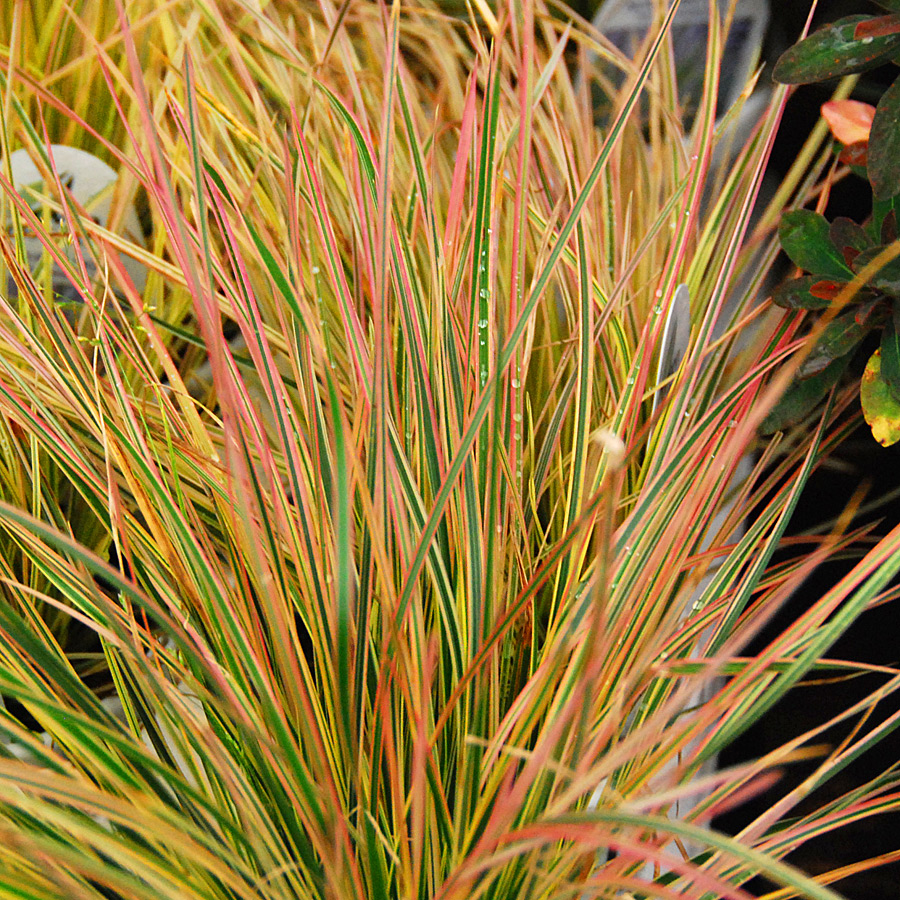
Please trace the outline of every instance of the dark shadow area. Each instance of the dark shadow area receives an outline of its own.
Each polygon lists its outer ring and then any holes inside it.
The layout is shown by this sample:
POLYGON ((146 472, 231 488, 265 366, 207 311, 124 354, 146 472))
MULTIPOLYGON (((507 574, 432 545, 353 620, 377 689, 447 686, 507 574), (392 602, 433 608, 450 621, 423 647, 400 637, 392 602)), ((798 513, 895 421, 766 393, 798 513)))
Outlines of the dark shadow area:
MULTIPOLYGON (((865 503, 888 498, 886 504, 855 519, 852 526, 877 522, 874 535, 884 535, 900 521, 900 500, 889 497, 900 488, 900 445, 886 449, 877 444, 863 422, 832 459, 813 475, 788 530, 791 535, 799 535, 837 518, 860 490, 865 490, 865 503)), ((758 757, 825 721, 885 683, 885 676, 868 675, 849 679, 813 679, 795 689, 721 757, 723 766, 758 757)), ((787 859, 813 876, 896 850, 900 847, 900 815, 868 817, 808 843, 787 859)), ((900 665, 900 609, 894 602, 867 611, 828 653, 829 657, 890 666, 900 665)), ((819 116, 821 104, 830 98, 836 82, 798 87, 789 102, 770 165, 777 176, 787 170, 819 116)), ((900 761, 900 730, 886 737, 878 746, 850 764, 826 786, 803 800, 795 812, 799 815, 864 785, 900 761)), ((812 575, 748 651, 759 649, 799 616, 854 567, 854 558, 830 561, 812 575)), ((900 880, 900 864, 896 863, 846 877, 831 886, 850 900, 882 900, 896 895, 900 880)), ((721 817, 714 825, 734 834, 815 769, 815 760, 786 767, 781 782, 770 792, 721 817)), ((772 20, 765 55, 770 64, 799 36, 808 10, 808 3, 772 4, 772 20)), ((833 187, 825 214, 829 219, 842 214, 862 223, 872 209, 868 185, 854 176, 833 187)), ((864 723, 856 719, 827 731, 816 744, 837 747, 858 727, 863 735, 900 709, 900 696, 888 697, 864 723)), ((852 97, 874 104, 899 71, 893 66, 863 74, 852 97)), ((813 27, 856 13, 879 14, 874 3, 822 0, 813 27)), ((774 889, 773 884, 755 883, 747 886, 758 895, 774 889)), ((850 413, 859 412, 857 399, 850 413)))

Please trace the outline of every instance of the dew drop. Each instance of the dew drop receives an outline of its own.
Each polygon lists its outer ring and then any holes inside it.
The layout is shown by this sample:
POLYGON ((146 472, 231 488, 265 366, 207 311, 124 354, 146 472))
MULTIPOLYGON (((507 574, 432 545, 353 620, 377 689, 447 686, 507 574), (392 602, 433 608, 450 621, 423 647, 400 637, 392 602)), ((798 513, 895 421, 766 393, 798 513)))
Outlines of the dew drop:
POLYGON ((511 385, 514 389, 518 389, 521 385, 521 383, 519 379, 518 378, 514 378, 511 383, 511 385))
POLYGON ((312 274, 316 275, 319 274, 320 270, 318 266, 313 266, 311 270, 312 274))

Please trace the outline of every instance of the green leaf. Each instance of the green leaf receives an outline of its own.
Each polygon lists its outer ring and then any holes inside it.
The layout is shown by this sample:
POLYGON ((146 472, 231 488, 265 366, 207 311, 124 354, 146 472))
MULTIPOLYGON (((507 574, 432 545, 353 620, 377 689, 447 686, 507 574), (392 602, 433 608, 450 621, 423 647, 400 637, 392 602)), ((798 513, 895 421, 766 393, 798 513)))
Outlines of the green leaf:
POLYGON ((880 349, 874 352, 867 365, 862 377, 860 392, 860 397, 864 416, 871 429, 875 439, 885 447, 890 446, 900 440, 900 403, 894 396, 882 372, 882 353, 880 349))
POLYGON ((238 208, 222 178, 209 162, 202 160, 202 165, 206 174, 215 185, 218 190, 234 208, 238 208))
POLYGON ((888 10, 900 12, 900 0, 872 0, 877 5, 888 10))
POLYGON ((836 318, 827 325, 821 337, 808 357, 797 372, 797 379, 804 379, 820 373, 837 360, 849 355, 862 341, 871 329, 871 325, 863 325, 857 322, 855 312, 851 311, 836 318))
POLYGON ((893 33, 875 37, 856 38, 857 25, 874 21, 873 16, 857 15, 841 19, 820 29, 785 52, 777 62, 773 75, 774 81, 786 84, 800 84, 821 81, 873 68, 884 62, 900 48, 900 34, 893 33))
POLYGON ((900 335, 897 330, 895 318, 890 318, 883 331, 880 349, 881 353, 881 377, 890 390, 893 397, 900 400, 900 335))
POLYGON ((900 199, 893 197, 886 200, 879 200, 873 197, 873 206, 872 217, 865 227, 867 231, 875 243, 885 243, 882 233, 883 227, 892 212, 896 218, 897 209, 896 208, 900 203, 900 199))
POLYGON ((794 380, 760 425, 760 432, 765 435, 779 431, 783 431, 805 419, 837 383, 849 364, 850 356, 848 355, 831 364, 819 373, 808 378, 794 380))
POLYGON ((854 274, 830 239, 830 224, 823 215, 810 210, 800 209, 788 212, 784 215, 779 226, 779 236, 782 247, 794 264, 814 275, 837 280, 848 280, 854 274))
MULTIPOLYGON (((812 291, 815 286, 824 284, 818 276, 808 275, 782 283, 775 291, 772 296, 772 301, 777 305, 786 309, 803 309, 812 310, 828 308, 831 302, 828 298, 816 295, 812 291)), ((834 282, 823 282, 828 285, 834 282)))
MULTIPOLYGON (((869 278, 868 284, 877 290, 894 297, 900 297, 900 256, 890 261, 881 267, 876 274, 869 278)), ((860 254, 853 260, 853 269, 859 273, 867 264, 884 250, 885 246, 876 246, 860 254)))
POLYGON ((870 134, 868 160, 868 174, 876 199, 885 200, 900 193, 900 78, 885 91, 878 103, 870 134))

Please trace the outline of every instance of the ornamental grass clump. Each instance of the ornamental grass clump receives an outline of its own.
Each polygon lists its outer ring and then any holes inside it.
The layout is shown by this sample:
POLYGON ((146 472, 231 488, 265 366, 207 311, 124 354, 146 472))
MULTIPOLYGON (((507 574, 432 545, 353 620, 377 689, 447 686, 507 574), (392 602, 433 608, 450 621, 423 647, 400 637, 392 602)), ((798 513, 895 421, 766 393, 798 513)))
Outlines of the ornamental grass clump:
POLYGON ((883 601, 900 561, 896 532, 873 546, 849 576, 751 658, 741 652, 815 564, 861 537, 852 531, 811 538, 808 556, 789 565, 771 562, 807 475, 846 432, 836 395, 811 431, 761 443, 753 476, 741 477, 760 422, 789 378, 803 339, 759 302, 777 247, 778 208, 811 192, 828 158, 813 143, 753 229, 749 220, 785 95, 779 88, 745 144, 715 169, 741 112, 714 109, 723 32, 711 26, 703 96, 687 134, 677 104, 667 20, 661 17, 635 63, 620 57, 597 32, 546 3, 473 4, 469 19, 452 18, 433 3, 134 3, 13 4, 2 11, 3 213, 0 319, 0 697, 0 898, 252 898, 747 897, 742 885, 761 873, 790 895, 832 900, 835 872, 806 877, 782 859, 812 836, 898 806, 896 771, 819 804, 812 793, 894 726, 865 727, 866 712, 900 684, 893 668, 868 698, 759 760, 716 773, 715 755, 801 680, 820 670, 841 676, 864 668, 826 658, 829 646, 869 605, 883 601), (49 145, 71 144, 99 156, 119 173, 103 226, 68 194, 49 145), (777 767, 814 757, 811 775, 733 838, 707 827, 716 813, 777 782, 777 767), (599 129, 590 100, 593 53, 624 69, 599 129), (27 199, 13 189, 7 159, 23 147, 44 176, 27 199), (690 329, 670 366, 659 364, 674 309, 690 297, 690 329), (842 745, 822 748, 820 736, 831 724, 863 720, 842 745), (122 235, 132 205, 146 230, 143 243, 122 235), (62 274, 71 286, 62 305, 54 291, 62 274))

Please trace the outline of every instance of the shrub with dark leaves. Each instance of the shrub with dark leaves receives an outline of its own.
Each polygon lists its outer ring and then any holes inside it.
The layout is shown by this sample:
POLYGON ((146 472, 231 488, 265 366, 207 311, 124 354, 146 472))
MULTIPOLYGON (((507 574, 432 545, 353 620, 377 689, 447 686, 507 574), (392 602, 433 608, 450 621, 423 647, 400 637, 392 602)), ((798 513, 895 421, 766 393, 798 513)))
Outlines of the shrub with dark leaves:
MULTIPOLYGON (((823 112, 837 140, 843 145, 839 158, 872 185, 873 212, 864 226, 842 217, 829 223, 822 214, 801 208, 784 215, 780 228, 781 245, 793 263, 806 274, 781 284, 772 300, 786 309, 820 311, 831 318, 788 390, 764 423, 764 431, 777 431, 803 419, 840 380, 866 336, 881 332, 880 346, 871 354, 862 377, 861 400, 864 414, 876 439, 885 446, 900 441, 900 245, 897 228, 900 211, 900 78, 884 92, 876 108, 849 99, 825 104, 823 112)), ((877 0, 887 14, 876 16, 852 15, 819 29, 784 53, 775 67, 774 80, 790 85, 817 82, 872 69, 886 63, 900 64, 900 0, 877 0)))

